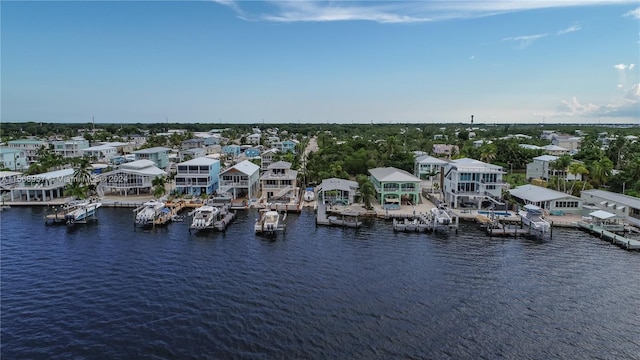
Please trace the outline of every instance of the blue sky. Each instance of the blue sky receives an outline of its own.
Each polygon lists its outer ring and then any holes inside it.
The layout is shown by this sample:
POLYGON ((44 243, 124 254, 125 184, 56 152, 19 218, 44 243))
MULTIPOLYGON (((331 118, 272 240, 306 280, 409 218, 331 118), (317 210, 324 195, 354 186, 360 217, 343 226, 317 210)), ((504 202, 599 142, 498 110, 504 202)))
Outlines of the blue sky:
POLYGON ((468 122, 472 113, 476 123, 640 123, 640 7, 637 1, 359 1, 221 1, 89 1, 1 2, 1 122, 75 122, 122 123, 143 122, 306 123, 433 123, 468 122))

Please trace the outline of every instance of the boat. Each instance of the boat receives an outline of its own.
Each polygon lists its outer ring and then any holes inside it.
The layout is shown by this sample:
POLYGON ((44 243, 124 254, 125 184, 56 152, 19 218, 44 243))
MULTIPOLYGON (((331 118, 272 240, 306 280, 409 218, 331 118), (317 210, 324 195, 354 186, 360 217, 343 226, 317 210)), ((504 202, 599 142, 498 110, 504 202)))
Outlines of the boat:
POLYGON ((217 217, 221 210, 217 207, 209 205, 203 205, 195 210, 193 213, 193 217, 192 222, 190 226, 191 229, 201 230, 205 229, 212 228, 217 217))
POLYGON ((161 201, 155 200, 151 200, 146 202, 140 207, 136 209, 136 224, 143 226, 150 226, 154 225, 155 221, 158 217, 164 213, 168 213, 168 209, 165 208, 165 203, 161 201))
POLYGON ((312 201, 315 199, 315 195, 314 188, 310 187, 308 189, 307 187, 303 195, 303 197, 304 201, 308 201, 306 202, 312 201))
POLYGON ((410 219, 406 218, 402 220, 398 220, 394 218, 393 221, 393 229, 396 231, 415 232, 420 230, 420 223, 418 219, 410 219))
MULTIPOLYGON (((269 210, 261 211, 261 216, 256 222, 254 228, 256 234, 275 235, 277 231, 284 231, 285 227, 283 223, 281 223, 284 218, 281 221, 280 215, 277 211, 269 210)), ((286 213, 285 216, 286 219, 286 213)))
POLYGON ((447 208, 442 204, 437 207, 435 207, 430 210, 433 217, 434 225, 437 227, 447 226, 451 225, 452 220, 447 208))
POLYGON ((521 208, 518 212, 524 226, 545 233, 549 232, 551 228, 551 225, 544 217, 543 209, 535 205, 532 204, 528 204, 521 208))
POLYGON ((96 210, 103 205, 99 202, 89 201, 81 201, 79 202, 74 202, 67 205, 67 211, 64 217, 67 225, 73 225, 77 223, 84 223, 89 218, 95 216, 96 210))

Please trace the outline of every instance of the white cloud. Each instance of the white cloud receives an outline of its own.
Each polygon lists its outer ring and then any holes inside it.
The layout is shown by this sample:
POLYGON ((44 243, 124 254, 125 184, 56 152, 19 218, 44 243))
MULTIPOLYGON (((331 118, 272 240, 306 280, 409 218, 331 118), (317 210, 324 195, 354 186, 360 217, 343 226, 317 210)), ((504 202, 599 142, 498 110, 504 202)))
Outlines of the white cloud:
POLYGON ((503 38, 501 41, 505 41, 516 42, 517 44, 516 48, 520 49, 524 49, 525 48, 534 42, 534 41, 544 37, 548 36, 548 34, 537 34, 535 35, 531 35, 512 37, 503 38))
MULTIPOLYGON (((266 1, 260 2, 224 0, 210 0, 218 3, 230 7, 246 20, 260 20, 278 22, 319 22, 363 20, 384 23, 404 23, 433 21, 491 16, 511 12, 524 11, 536 9, 601 5, 615 3, 634 3, 634 0, 592 0, 506 1, 368 1, 343 1, 339 0, 325 1, 300 0, 294 1, 266 1), (260 10, 252 13, 249 9, 256 4, 260 4, 260 10)), ((570 27, 568 32, 580 30, 570 27)))
POLYGON ((640 19, 640 7, 637 8, 626 13, 622 16, 628 16, 633 17, 637 19, 640 19))
POLYGON ((557 35, 563 35, 568 33, 575 32, 581 30, 581 27, 578 25, 573 25, 565 29, 559 30, 557 33, 557 35))
POLYGON ((472 54, 469 58, 470 60, 474 60, 475 58, 474 54, 473 56, 472 54))
MULTIPOLYGON (((578 101, 576 97, 569 101, 563 100, 553 116, 584 117, 626 117, 640 119, 640 82, 632 86, 622 97, 612 103, 601 105, 597 105, 590 103, 584 104, 578 101)), ((623 86, 619 83, 618 88, 623 86)))

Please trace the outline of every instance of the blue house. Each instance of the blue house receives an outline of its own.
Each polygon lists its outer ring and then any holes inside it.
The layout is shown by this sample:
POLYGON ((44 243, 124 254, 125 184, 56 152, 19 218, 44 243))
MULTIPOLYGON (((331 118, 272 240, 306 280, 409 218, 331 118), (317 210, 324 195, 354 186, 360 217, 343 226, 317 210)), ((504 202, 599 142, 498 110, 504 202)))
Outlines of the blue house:
POLYGON ((222 150, 223 154, 228 155, 239 156, 241 152, 241 146, 237 145, 225 145, 222 150))
POLYGON ((261 156, 260 155, 260 149, 255 147, 253 147, 245 150, 244 153, 245 157, 249 158, 253 158, 261 156))
POLYGON ((149 160, 153 162, 155 166, 161 169, 166 169, 169 163, 168 154, 170 153, 171 149, 164 147, 153 147, 134 151, 133 153, 135 156, 135 160, 149 160))
POLYGON ((182 194, 187 194, 195 196, 199 196, 205 194, 209 195, 215 193, 219 187, 220 165, 220 161, 206 157, 199 157, 194 159, 177 164, 177 172, 175 177, 176 187, 176 191, 182 194))

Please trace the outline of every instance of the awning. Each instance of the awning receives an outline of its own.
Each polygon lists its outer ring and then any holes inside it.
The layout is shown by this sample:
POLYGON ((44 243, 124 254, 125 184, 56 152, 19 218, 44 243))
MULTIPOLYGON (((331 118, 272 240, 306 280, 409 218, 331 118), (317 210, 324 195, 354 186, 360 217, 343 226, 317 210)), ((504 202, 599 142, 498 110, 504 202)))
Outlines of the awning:
POLYGON ((614 214, 610 213, 606 211, 600 210, 599 210, 589 213, 589 215, 595 218, 602 219, 602 220, 611 218, 617 216, 614 214))

